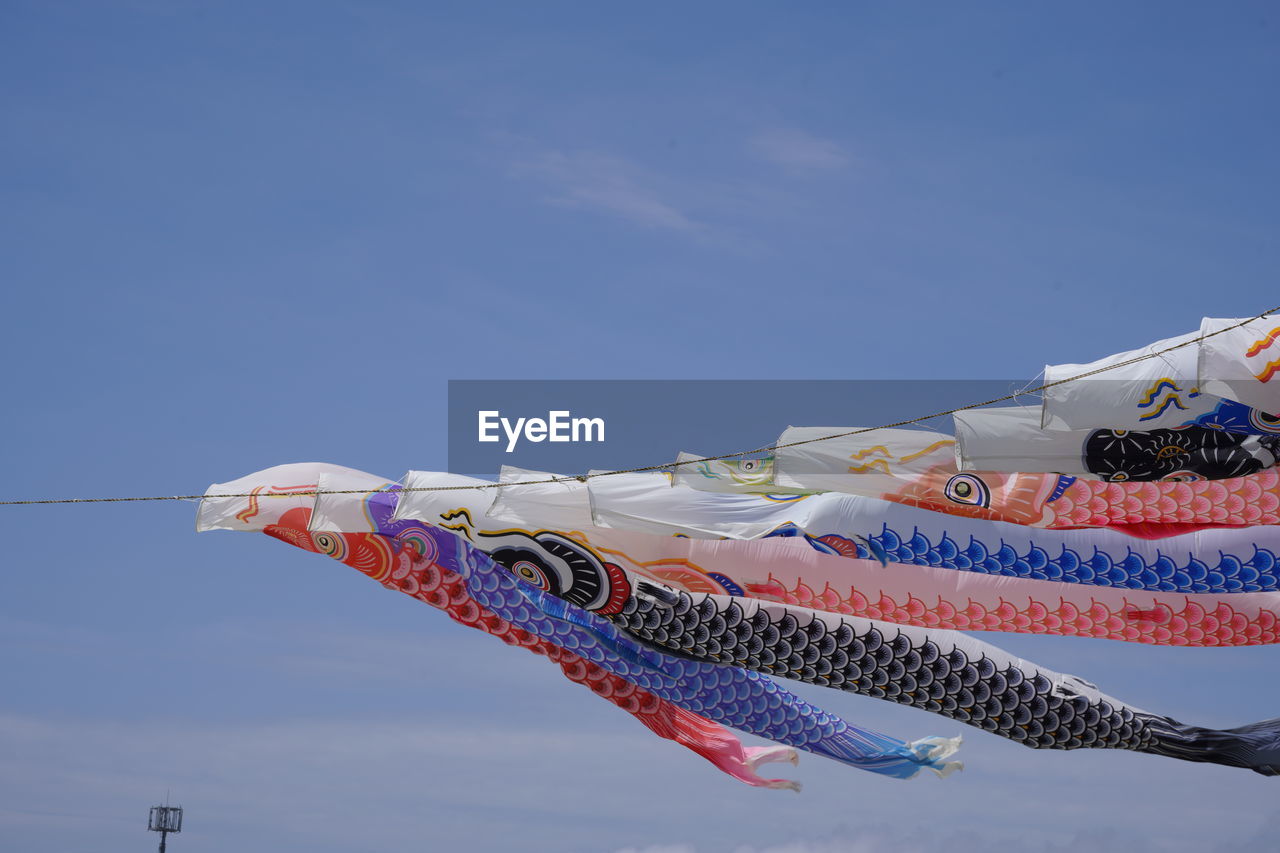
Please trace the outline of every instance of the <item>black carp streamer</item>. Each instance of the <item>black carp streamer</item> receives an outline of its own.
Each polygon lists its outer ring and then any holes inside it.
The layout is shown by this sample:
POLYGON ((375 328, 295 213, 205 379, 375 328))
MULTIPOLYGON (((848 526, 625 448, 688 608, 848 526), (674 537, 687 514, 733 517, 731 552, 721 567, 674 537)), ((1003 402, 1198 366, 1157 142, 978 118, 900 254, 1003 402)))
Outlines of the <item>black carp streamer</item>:
POLYGON ((767 602, 760 599, 678 591, 642 580, 614 622, 636 637, 660 649, 695 659, 740 666, 767 674, 897 702, 966 723, 1034 748, 1057 749, 1102 748, 1131 750, 1187 760, 1247 768, 1266 776, 1280 775, 1280 718, 1224 731, 1195 727, 1133 707, 1107 695, 1080 678, 1046 669, 961 633, 903 626, 767 602))
POLYGON ((1245 476, 1275 465, 1280 455, 1280 436, 1270 435, 1256 436, 1191 425, 1179 428, 1144 431, 1101 429, 1089 433, 1082 448, 1083 463, 1088 471, 1109 482, 1135 482, 1174 479, 1226 479, 1245 476))

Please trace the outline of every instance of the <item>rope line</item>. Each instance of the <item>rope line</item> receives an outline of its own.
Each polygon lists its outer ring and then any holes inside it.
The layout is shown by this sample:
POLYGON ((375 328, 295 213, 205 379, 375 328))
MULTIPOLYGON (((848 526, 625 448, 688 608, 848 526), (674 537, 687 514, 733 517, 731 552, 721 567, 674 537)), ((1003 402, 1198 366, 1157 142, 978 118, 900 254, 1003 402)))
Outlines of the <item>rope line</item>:
MULTIPOLYGON (((1065 378, 1018 390, 1011 394, 934 413, 889 423, 785 443, 776 443, 751 450, 659 464, 585 474, 505 483, 490 483, 471 485, 416 487, 400 487, 399 492, 481 491, 488 489, 587 481, 594 478, 633 473, 656 472, 709 461, 720 461, 773 452, 777 450, 906 426, 1015 399, 1112 370, 1155 358, 1241 327, 1280 311, 1278 306, 1238 323, 1166 348, 1065 378)), ((0 501, 0 506, 201 500, 206 497, 255 497, 254 493, 210 494, 133 497, 80 498, 0 501)), ((290 492, 290 496, 369 494, 369 490, 317 490, 290 492)))

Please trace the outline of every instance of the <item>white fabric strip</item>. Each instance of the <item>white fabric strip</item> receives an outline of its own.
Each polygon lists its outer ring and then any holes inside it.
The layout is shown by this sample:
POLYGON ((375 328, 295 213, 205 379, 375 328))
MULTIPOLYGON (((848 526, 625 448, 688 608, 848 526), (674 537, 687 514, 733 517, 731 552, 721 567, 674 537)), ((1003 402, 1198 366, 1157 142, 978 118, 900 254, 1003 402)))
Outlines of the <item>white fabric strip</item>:
POLYGON ((1198 373, 1201 391, 1231 399, 1270 414, 1280 414, 1280 316, 1269 315, 1228 331, 1221 331, 1241 322, 1235 319, 1204 318, 1200 334, 1219 333, 1203 341, 1199 349, 1198 373))
POLYGON ((960 470, 976 471, 1029 472, 1059 472, 1098 479, 1083 464, 1082 451, 1086 440, 1093 430, 1041 429, 1041 410, 1027 407, 1004 407, 962 411, 953 414, 960 470))
POLYGON ((775 460, 772 455, 757 458, 709 459, 696 454, 681 452, 677 458, 678 465, 674 470, 674 483, 705 491, 728 493, 760 493, 783 494, 804 493, 810 490, 777 485, 774 481, 775 460))
MULTIPOLYGON (((1058 429, 1124 428, 1146 430, 1177 426, 1215 409, 1218 399, 1200 393, 1197 384, 1198 346, 1191 344, 1153 358, 1109 370, 1099 375, 1050 387, 1043 394, 1042 427, 1058 429)), ((1045 366, 1045 383, 1055 382, 1195 340, 1201 335, 1197 332, 1158 341, 1141 348, 1108 356, 1089 363, 1045 366)))
POLYGON ((233 481, 210 486, 197 509, 196 531, 220 529, 249 531, 260 530, 277 522, 284 513, 295 508, 310 508, 315 501, 314 492, 318 489, 321 475, 325 473, 347 475, 353 478, 369 478, 364 472, 325 463, 296 463, 272 467, 233 481), (249 493, 251 497, 218 497, 249 493))
MULTIPOLYGON (((587 484, 574 478, 565 478, 562 482, 531 485, 505 486, 495 491, 496 495, 487 509, 490 516, 523 526, 541 526, 564 530, 572 530, 593 526, 587 484)), ((559 476, 551 473, 507 466, 502 466, 499 482, 506 484, 550 479, 559 476)))
POLYGON ((789 443, 840 434, 856 428, 848 427, 790 427, 779 438, 774 461, 774 481, 777 486, 798 490, 821 491, 842 491, 855 494, 879 494, 896 490, 904 479, 912 480, 938 465, 956 465, 955 441, 952 436, 927 430, 887 429, 787 447, 789 443))

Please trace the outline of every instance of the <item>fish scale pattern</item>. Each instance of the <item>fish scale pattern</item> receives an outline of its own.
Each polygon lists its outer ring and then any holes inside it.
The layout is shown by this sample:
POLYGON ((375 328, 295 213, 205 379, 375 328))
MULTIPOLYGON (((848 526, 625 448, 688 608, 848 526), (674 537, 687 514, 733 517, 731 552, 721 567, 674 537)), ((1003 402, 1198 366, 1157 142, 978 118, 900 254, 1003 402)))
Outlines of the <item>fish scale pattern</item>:
POLYGON ((478 604, 516 625, 622 677, 644 689, 723 724, 886 775, 908 778, 926 766, 944 773, 947 768, 937 761, 951 752, 944 739, 928 738, 911 744, 854 726, 808 703, 759 675, 732 667, 720 667, 689 658, 660 655, 629 638, 604 618, 590 614, 520 581, 478 549, 471 548, 458 537, 434 528, 424 528, 422 532, 436 544, 440 565, 465 575, 467 591, 478 604))
POLYGON ((1106 748, 1154 751, 1152 722, 1162 719, 1140 713, 1104 697, 1092 699, 1040 671, 970 653, 957 645, 912 637, 889 626, 814 613, 804 622, 791 610, 728 597, 675 592, 667 602, 654 597, 632 596, 622 613, 612 618, 634 635, 664 649, 700 659, 741 666, 751 670, 884 699, 939 714, 1034 747, 1055 749, 1106 748))
MULTIPOLYGON (((1222 552, 1212 564, 1188 554, 1184 559, 1161 553, 1153 559, 1131 551, 1121 558, 1095 548, 1092 555, 1061 545, 1057 554, 1032 544, 1021 553, 1003 540, 996 546, 973 537, 963 546, 945 533, 935 542, 917 529, 907 536, 887 526, 870 538, 883 549, 889 561, 999 575, 1073 583, 1185 593, 1274 591, 1280 588, 1280 562, 1273 551, 1255 546, 1253 554, 1247 558, 1222 552)), ((862 559, 878 558, 864 544, 846 540, 862 559)), ((819 540, 845 539, 834 534, 813 537, 819 540)))
POLYGON ((818 590, 800 581, 791 586, 771 576, 764 589, 781 602, 815 610, 850 614, 870 619, 929 628, 1084 636, 1163 645, 1190 646, 1238 646, 1280 643, 1280 622, 1272 611, 1263 610, 1251 616, 1221 602, 1211 610, 1188 598, 1180 608, 1162 604, 1144 609, 1125 604, 1115 608, 1091 598, 1092 606, 1080 606, 1059 598, 1057 602, 1031 599, 1012 601, 1001 598, 999 605, 989 606, 973 601, 953 603, 939 596, 933 605, 909 593, 901 601, 883 591, 877 600, 864 595, 853 585, 844 593, 829 584, 818 590))

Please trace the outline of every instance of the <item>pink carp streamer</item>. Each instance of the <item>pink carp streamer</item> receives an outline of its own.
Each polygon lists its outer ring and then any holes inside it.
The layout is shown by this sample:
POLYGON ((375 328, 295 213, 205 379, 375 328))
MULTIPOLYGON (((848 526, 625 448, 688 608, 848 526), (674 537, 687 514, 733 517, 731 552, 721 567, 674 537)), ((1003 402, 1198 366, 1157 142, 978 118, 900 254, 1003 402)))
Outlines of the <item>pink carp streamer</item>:
MULTIPOLYGON (((1280 524, 1280 468, 1270 467, 1240 476, 1208 480, 1188 474, 1177 479, 1136 481, 1086 479, 1062 473, 1010 472, 958 469, 955 438, 935 431, 894 429, 846 436, 839 428, 795 427, 783 432, 772 457, 735 463, 709 462, 684 466, 678 481, 707 491, 769 491, 774 485, 791 490, 842 492, 887 500, 953 515, 1046 528, 1114 528, 1140 538, 1157 538, 1204 529, 1280 524), (752 469, 769 472, 745 477, 739 472, 750 463, 752 469)), ((685 453, 681 459, 697 463, 698 458, 685 453)), ((1260 457, 1273 458, 1269 450, 1260 457)))
POLYGON ((1201 529, 1280 524, 1280 469, 1270 468, 1244 477, 1190 482, 1113 483, 1049 474, 974 472, 959 473, 954 466, 939 466, 918 480, 881 495, 885 499, 949 514, 1053 528, 1110 527, 1143 538, 1158 538, 1201 529))
MULTIPOLYGON (((1242 646, 1280 643, 1280 623, 1274 609, 1261 609, 1249 615, 1220 600, 1208 610, 1190 596, 1163 595, 1174 602, 1129 604, 1135 593, 1111 595, 1118 605, 1105 600, 1107 589, 1095 593, 1087 607, 1063 599, 1043 601, 1014 593, 992 605, 971 599, 958 605, 941 597, 918 597, 909 592, 897 597, 884 592, 872 600, 853 587, 843 594, 829 585, 816 589, 799 580, 789 587, 773 577, 752 591, 756 595, 808 608, 921 627, 1089 637, 1159 645, 1190 646, 1242 646)), ((897 564, 888 564, 892 571, 908 568, 897 564)), ((1018 581, 1005 582, 1016 591, 1018 581)), ((1031 581, 1032 586, 1045 582, 1031 581)))

